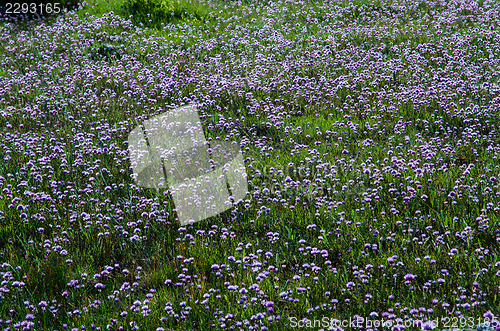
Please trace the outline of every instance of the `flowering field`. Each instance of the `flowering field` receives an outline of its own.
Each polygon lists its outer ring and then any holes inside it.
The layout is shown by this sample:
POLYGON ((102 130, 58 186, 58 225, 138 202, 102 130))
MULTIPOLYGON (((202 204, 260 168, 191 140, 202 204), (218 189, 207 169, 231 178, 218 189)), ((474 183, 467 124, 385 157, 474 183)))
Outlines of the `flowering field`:
POLYGON ((293 321, 360 318, 392 324, 407 320, 420 321, 430 328, 443 328, 432 320, 454 317, 461 327, 471 327, 486 318, 499 317, 500 309, 500 158, 500 5, 497 1, 361 0, 340 1, 205 1, 206 16, 189 15, 149 28, 117 12, 99 14, 93 4, 46 21, 0 24, 0 323, 1 330, 293 330, 293 321), (197 104, 206 138, 239 141, 248 176, 250 194, 239 205, 215 217, 181 228, 169 191, 138 187, 133 179, 127 144, 128 133, 141 121, 185 104, 197 104))

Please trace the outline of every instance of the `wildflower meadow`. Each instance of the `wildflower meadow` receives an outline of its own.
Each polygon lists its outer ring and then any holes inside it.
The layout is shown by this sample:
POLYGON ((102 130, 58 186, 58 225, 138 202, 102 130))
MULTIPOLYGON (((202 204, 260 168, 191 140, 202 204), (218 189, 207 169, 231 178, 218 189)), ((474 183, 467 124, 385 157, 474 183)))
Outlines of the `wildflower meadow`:
POLYGON ((485 324, 491 330, 500 330, 500 88, 500 2, 494 0, 88 0, 54 15, 0 18, 0 330, 417 330, 470 329, 485 324), (232 207, 216 215, 191 224, 181 224, 170 187, 143 188, 134 180, 128 136, 140 123, 187 105, 196 106, 205 139, 239 144, 249 192, 232 207))

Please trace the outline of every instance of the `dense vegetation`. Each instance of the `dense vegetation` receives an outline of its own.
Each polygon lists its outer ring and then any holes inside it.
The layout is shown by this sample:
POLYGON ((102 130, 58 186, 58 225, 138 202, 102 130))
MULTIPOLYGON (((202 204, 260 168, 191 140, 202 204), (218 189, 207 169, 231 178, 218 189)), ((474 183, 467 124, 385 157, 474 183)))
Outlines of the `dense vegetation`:
POLYGON ((6 330, 125 330, 292 329, 294 319, 347 319, 357 316, 384 323, 441 321, 437 328, 445 328, 443 317, 455 317, 462 328, 500 314, 499 135, 500 2, 494 1, 406 1, 380 0, 320 1, 246 1, 118 0, 102 2, 95 0, 60 16, 0 25, 0 304, 0 326, 6 330), (243 152, 251 192, 245 202, 218 216, 184 227, 179 226, 169 191, 139 188, 134 181, 127 146, 128 133, 141 121, 188 103, 197 104, 207 138, 238 141, 243 152))

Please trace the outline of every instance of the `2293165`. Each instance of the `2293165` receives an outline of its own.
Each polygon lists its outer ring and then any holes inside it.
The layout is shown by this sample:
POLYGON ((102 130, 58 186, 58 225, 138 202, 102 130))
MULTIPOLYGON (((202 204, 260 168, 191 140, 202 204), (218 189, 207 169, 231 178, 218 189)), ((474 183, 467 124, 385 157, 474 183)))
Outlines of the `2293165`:
POLYGON ((29 13, 34 14, 38 13, 39 14, 44 14, 59 13, 61 10, 60 3, 49 3, 45 4, 27 3, 17 3, 19 2, 11 3, 7 2, 6 5, 6 9, 5 14, 27 14, 29 13))

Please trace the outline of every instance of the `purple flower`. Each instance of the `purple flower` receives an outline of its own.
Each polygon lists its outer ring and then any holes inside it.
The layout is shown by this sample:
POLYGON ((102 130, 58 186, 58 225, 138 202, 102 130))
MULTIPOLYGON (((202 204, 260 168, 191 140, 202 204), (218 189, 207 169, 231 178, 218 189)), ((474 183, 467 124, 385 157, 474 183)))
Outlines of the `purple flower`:
POLYGON ((494 314, 490 311, 492 310, 488 310, 487 312, 483 314, 483 318, 484 317, 491 320, 492 319, 494 318, 494 314))
POLYGON ((436 328, 436 323, 434 321, 430 320, 425 322, 424 322, 422 326, 422 330, 432 330, 436 328))
POLYGON ((416 278, 416 275, 410 274, 406 274, 404 277, 405 280, 409 280, 410 281, 416 278))

